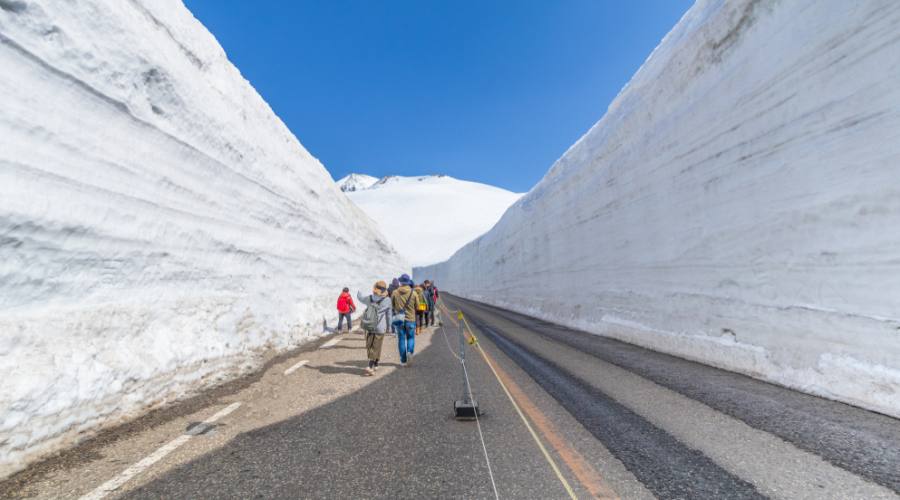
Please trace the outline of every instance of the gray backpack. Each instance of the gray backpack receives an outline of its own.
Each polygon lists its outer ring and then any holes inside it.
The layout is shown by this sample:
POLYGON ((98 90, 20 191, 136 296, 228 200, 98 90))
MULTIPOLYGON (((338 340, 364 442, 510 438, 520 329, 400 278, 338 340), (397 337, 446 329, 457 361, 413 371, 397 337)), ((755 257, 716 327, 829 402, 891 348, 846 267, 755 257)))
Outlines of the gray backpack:
POLYGON ((374 303, 368 306, 364 312, 360 321, 360 324, 363 330, 367 332, 376 332, 380 317, 377 307, 386 298, 382 297, 380 301, 374 302, 374 296, 370 294, 370 300, 374 303))

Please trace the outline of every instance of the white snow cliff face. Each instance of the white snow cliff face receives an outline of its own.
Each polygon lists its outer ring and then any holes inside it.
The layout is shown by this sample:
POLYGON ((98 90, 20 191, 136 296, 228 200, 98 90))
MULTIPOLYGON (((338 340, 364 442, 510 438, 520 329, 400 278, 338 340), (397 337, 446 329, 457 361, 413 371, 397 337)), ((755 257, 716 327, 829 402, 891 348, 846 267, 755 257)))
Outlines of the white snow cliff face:
POLYGON ((612 104, 606 115, 555 164, 543 180, 505 214, 492 231, 464 247, 447 263, 416 270, 416 277, 433 277, 442 289, 561 323, 900 417, 900 84, 900 3, 891 1, 852 2, 808 0, 782 1, 699 1, 670 32, 612 104))
POLYGON ((80 432, 97 428, 209 383, 237 366, 253 362, 247 355, 265 348, 286 348, 322 331, 323 316, 332 316, 337 295, 343 285, 368 290, 374 281, 395 276, 408 268, 375 227, 337 188, 326 170, 303 147, 231 63, 214 38, 178 0, 84 0, 79 2, 2 0, 0 8, 0 344, 0 477, 70 441, 80 432))

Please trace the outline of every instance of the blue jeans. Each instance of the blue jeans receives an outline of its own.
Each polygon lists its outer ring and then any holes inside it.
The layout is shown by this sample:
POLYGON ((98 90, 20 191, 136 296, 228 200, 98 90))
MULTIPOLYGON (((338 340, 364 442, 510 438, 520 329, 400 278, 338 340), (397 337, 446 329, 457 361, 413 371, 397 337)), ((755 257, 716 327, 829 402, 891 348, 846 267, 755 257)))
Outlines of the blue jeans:
POLYGON ((414 354, 415 340, 415 335, 416 323, 413 321, 399 321, 394 323, 397 330, 398 346, 401 363, 407 363, 407 353, 414 354))

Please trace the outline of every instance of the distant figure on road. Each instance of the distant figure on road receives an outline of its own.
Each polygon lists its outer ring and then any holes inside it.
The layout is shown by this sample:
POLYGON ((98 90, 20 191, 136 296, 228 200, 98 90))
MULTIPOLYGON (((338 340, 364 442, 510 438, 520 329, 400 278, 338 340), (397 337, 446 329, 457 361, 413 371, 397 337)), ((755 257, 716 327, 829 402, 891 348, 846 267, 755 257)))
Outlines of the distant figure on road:
POLYGON ((341 332, 344 319, 347 319, 347 333, 352 329, 352 313, 355 311, 356 307, 349 292, 349 288, 344 287, 337 301, 337 309, 339 313, 339 319, 337 327, 337 332, 341 332))
POLYGON ((392 321, 392 302, 387 293, 387 287, 384 281, 377 281, 374 286, 372 295, 365 296, 358 292, 357 297, 361 304, 368 306, 361 317, 360 324, 366 335, 366 342, 368 365, 365 371, 365 376, 372 376, 378 367, 384 336, 389 329, 392 321))
POLYGON ((419 334, 426 325, 425 324, 428 312, 428 304, 422 286, 415 286, 414 290, 417 299, 416 314, 416 334, 419 334))
POLYGON ((407 274, 403 274, 399 279, 400 287, 391 295, 394 318, 393 323, 397 332, 399 353, 402 366, 406 366, 411 362, 414 355, 415 338, 417 297, 412 288, 413 282, 407 274))
POLYGON ((423 284, 424 288, 425 299, 428 305, 428 309, 426 317, 426 326, 434 326, 435 320, 435 311, 437 307, 437 297, 438 299, 437 289, 430 280, 425 280, 423 284))
MULTIPOLYGON (((387 292, 389 297, 392 297, 395 290, 400 287, 399 279, 394 277, 389 287, 387 292)), ((397 333, 393 320, 390 325, 390 333, 397 333)))

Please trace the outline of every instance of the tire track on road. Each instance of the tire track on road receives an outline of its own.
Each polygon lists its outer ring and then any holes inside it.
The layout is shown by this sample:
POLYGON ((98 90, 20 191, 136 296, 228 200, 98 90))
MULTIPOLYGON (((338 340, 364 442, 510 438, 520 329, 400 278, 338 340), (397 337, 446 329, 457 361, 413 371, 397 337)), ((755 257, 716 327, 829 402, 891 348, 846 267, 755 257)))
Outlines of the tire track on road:
POLYGON ((519 365, 597 438, 650 490, 659 498, 766 498, 751 484, 725 470, 701 452, 685 445, 669 434, 557 365, 543 359, 535 353, 501 335, 478 319, 470 317, 476 328, 519 365))
POLYGON ((805 394, 738 374, 563 326, 465 299, 452 297, 462 303, 489 314, 493 314, 547 340, 565 345, 628 371, 743 422, 752 427, 772 434, 839 467, 900 494, 900 421, 866 410, 805 394))

